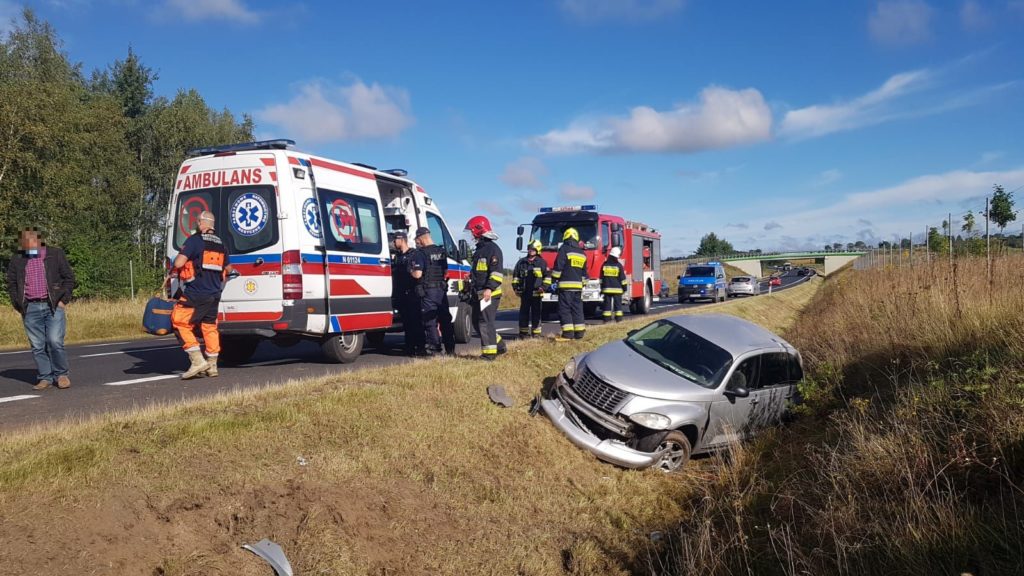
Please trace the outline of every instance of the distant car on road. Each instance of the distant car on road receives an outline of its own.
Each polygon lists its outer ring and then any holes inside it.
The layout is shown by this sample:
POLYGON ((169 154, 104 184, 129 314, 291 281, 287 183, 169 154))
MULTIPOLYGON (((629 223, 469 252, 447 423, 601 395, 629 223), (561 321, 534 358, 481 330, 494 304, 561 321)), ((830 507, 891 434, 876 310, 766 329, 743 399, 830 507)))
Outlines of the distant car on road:
POLYGON ((782 266, 782 270, 786 272, 791 271, 793 267, 791 263, 789 262, 785 262, 782 266))
POLYGON ((773 287, 780 286, 782 284, 780 276, 772 276, 769 280, 769 285, 773 287))
POLYGON ((752 296, 760 294, 760 283, 756 278, 749 276, 737 276, 732 278, 728 286, 728 297, 735 297, 739 295, 752 296))
POLYGON ((798 270, 798 276, 812 276, 816 274, 816 271, 811 268, 805 267, 798 270))
POLYGON ((747 438, 780 421, 791 404, 798 401, 797 386, 803 375, 800 353, 780 337, 755 324, 730 315, 710 314, 706 315, 680 315, 656 321, 630 333, 627 337, 571 359, 541 399, 541 407, 553 424, 575 444, 603 460, 627 468, 657 468, 666 472, 677 471, 692 455, 724 448, 737 439, 747 438))

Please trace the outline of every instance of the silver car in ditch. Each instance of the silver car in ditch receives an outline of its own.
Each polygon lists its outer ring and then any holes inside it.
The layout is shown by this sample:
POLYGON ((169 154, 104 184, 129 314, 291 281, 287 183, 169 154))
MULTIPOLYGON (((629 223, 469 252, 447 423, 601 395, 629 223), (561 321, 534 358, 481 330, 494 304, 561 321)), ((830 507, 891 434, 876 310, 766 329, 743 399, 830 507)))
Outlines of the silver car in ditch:
POLYGON ((798 395, 797 386, 803 376, 801 355, 787 341, 757 325, 732 316, 717 314, 681 315, 656 321, 630 333, 627 337, 571 359, 540 399, 540 406, 553 424, 575 444, 605 461, 627 468, 656 467, 669 473, 678 469, 694 454, 718 450, 779 422, 798 395))
POLYGON ((736 276, 731 279, 727 287, 727 292, 729 297, 735 297, 739 295, 754 296, 760 294, 760 283, 757 278, 750 276, 736 276))

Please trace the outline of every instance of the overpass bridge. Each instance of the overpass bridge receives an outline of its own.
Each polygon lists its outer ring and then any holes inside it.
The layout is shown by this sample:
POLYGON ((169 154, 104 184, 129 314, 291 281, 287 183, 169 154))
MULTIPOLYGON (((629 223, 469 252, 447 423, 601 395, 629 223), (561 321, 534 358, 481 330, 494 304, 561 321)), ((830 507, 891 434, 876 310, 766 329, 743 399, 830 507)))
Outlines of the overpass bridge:
POLYGON ((727 262, 731 265, 741 269, 746 273, 760 277, 764 276, 763 271, 763 265, 771 266, 780 265, 788 261, 799 260, 813 260, 818 264, 823 264, 825 276, 835 272, 845 265, 867 254, 867 251, 823 252, 809 252, 767 253, 757 254, 753 253, 747 254, 738 254, 725 257, 717 258, 718 261, 727 262))

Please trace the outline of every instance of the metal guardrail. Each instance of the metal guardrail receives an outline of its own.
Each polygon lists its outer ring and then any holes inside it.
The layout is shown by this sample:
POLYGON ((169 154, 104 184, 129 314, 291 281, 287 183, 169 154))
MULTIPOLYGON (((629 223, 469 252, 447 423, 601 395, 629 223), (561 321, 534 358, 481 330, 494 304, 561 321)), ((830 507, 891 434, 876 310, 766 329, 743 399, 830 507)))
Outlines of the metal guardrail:
POLYGON ((727 255, 694 257, 668 260, 663 260, 661 264, 678 262, 687 263, 701 263, 711 261, 717 261, 726 262, 744 260, 779 260, 836 256, 863 256, 869 253, 865 251, 837 251, 805 252, 766 252, 756 253, 752 252, 740 253, 734 253, 727 255))

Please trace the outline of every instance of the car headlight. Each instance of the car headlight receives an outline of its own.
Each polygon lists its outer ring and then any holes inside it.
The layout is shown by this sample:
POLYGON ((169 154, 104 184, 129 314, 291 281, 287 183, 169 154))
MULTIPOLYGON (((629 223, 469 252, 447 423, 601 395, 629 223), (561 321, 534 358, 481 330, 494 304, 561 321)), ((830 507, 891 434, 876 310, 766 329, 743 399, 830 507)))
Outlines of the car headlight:
POLYGON ((567 381, 572 381, 575 379, 576 369, 576 362, 575 358, 571 358, 563 368, 563 375, 567 381))
POLYGON ((654 430, 662 430, 668 428, 672 421, 666 416, 659 414, 642 412, 634 414, 629 417, 632 421, 646 428, 654 430))
POLYGON ((714 284, 710 283, 708 284, 706 284, 705 287, 709 289, 712 288, 714 288, 714 284))

